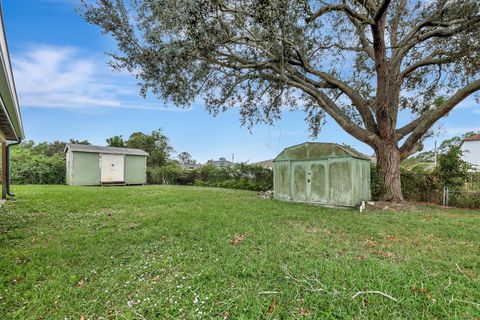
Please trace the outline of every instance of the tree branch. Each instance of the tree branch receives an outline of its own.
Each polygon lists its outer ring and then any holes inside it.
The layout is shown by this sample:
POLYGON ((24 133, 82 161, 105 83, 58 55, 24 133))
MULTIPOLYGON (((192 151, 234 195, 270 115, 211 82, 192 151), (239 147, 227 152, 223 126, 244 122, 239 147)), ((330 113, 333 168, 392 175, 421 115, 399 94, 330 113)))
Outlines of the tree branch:
POLYGON ((375 59, 374 51, 370 44, 368 39, 365 35, 365 24, 362 23, 351 17, 348 17, 348 18, 354 26, 356 30, 356 33, 364 50, 372 60, 373 62, 375 59))
POLYGON ((395 60, 401 61, 413 47, 430 39, 435 38, 444 38, 453 36, 477 25, 480 25, 480 16, 474 16, 467 19, 454 19, 447 22, 438 22, 427 20, 414 27, 410 33, 402 40, 396 49, 395 60), (442 26, 442 27, 421 33, 420 32, 425 26, 442 26), (456 27, 452 28, 451 27, 456 25, 456 27))
POLYGON ((376 12, 373 18, 375 23, 381 20, 386 12, 391 2, 391 0, 384 0, 376 12))
POLYGON ((396 47, 398 44, 398 28, 403 14, 407 5, 407 0, 400 0, 400 1, 397 7, 397 10, 391 21, 390 26, 390 42, 392 47, 396 47))
POLYGON ((355 108, 358 110, 367 129, 373 132, 377 132, 377 126, 375 120, 371 111, 368 105, 368 101, 363 98, 360 94, 346 83, 335 78, 329 74, 315 69, 307 63, 302 66, 304 70, 320 78, 326 82, 337 88, 341 91, 347 95, 352 102, 355 108))
POLYGON ((336 11, 340 12, 344 12, 347 16, 352 17, 362 22, 368 23, 370 24, 375 22, 373 21, 366 16, 363 15, 355 11, 347 5, 346 4, 342 4, 340 5, 329 5, 322 7, 315 12, 313 14, 306 18, 306 22, 309 23, 313 22, 313 21, 322 16, 330 12, 334 12, 336 11))
POLYGON ((374 133, 362 128, 353 122, 327 95, 319 90, 316 90, 308 84, 304 82, 296 76, 292 76, 286 81, 291 85, 304 91, 314 98, 326 113, 332 117, 339 126, 359 140, 369 144, 378 139, 378 138, 374 133))
MULTIPOLYGON (((401 155, 409 154, 416 144, 427 132, 432 125, 452 110, 456 106, 466 98, 473 93, 480 90, 480 79, 470 83, 470 84, 459 90, 448 100, 438 107, 424 114, 414 121, 416 125, 411 134, 400 149, 401 155)), ((400 129, 402 133, 407 131, 412 128, 412 123, 400 129)))
POLYGON ((403 71, 401 72, 400 76, 403 78, 407 77, 412 73, 418 69, 426 66, 435 65, 440 65, 448 63, 451 63, 455 61, 455 58, 451 56, 447 56, 449 57, 437 58, 427 58, 416 63, 408 67, 403 71))

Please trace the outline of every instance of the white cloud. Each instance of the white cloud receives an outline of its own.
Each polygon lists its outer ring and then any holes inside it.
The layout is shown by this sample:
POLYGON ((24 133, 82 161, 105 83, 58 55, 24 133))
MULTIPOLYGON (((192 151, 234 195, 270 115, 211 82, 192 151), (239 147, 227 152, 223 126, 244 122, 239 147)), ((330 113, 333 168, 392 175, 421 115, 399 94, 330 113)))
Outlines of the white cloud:
POLYGON ((150 110, 180 110, 173 108, 164 109, 162 101, 149 102, 138 95, 138 89, 130 76, 112 71, 107 67, 105 59, 93 57, 72 47, 36 46, 20 54, 13 56, 12 60, 17 90, 21 106, 25 107, 46 108, 59 108, 82 112, 95 112, 107 108, 126 108, 150 110))

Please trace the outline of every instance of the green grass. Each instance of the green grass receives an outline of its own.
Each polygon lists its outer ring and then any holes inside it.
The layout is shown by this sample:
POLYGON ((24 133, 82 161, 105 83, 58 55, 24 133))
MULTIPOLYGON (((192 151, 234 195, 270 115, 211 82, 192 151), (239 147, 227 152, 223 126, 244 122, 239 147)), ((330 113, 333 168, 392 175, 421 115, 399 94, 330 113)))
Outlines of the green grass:
POLYGON ((418 207, 401 213, 382 210, 360 213, 356 210, 333 209, 261 199, 254 192, 194 187, 160 186, 117 188, 50 186, 17 186, 17 201, 7 202, 0 211, 0 319, 79 319, 83 316, 89 319, 193 319, 294 319, 479 319, 480 312, 480 213, 472 211, 418 207), (372 293, 352 298, 358 291, 382 291, 398 301, 372 293), (241 234, 247 236, 235 246, 230 241, 241 234))

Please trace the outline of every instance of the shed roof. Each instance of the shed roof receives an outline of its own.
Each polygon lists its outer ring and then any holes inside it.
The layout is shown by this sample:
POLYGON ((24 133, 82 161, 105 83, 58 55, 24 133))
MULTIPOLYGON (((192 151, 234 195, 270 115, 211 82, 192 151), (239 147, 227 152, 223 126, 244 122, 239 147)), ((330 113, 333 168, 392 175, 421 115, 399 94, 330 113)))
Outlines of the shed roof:
POLYGON ((274 159, 274 161, 291 160, 309 160, 322 159, 336 157, 351 157, 363 160, 371 161, 369 157, 349 147, 333 143, 306 142, 304 143, 286 148, 274 159))
POLYGON ((148 156, 148 153, 141 149, 127 148, 109 147, 89 145, 79 144, 66 144, 65 152, 68 149, 74 152, 86 152, 95 153, 112 154, 135 155, 148 156))

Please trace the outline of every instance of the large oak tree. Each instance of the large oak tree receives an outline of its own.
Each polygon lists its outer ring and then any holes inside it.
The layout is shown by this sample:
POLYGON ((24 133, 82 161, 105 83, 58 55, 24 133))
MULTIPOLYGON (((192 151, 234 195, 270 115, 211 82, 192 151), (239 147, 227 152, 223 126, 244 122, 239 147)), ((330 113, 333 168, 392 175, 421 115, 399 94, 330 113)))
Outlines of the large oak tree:
POLYGON ((197 97, 203 98, 207 109, 214 114, 232 107, 239 107, 243 125, 253 125, 260 122, 271 124, 286 110, 303 110, 313 135, 317 135, 327 115, 350 135, 374 148, 385 179, 385 200, 401 201, 400 162, 422 147, 422 142, 434 124, 467 97, 480 89, 480 2, 475 0, 198 0, 97 0, 84 2, 82 13, 86 20, 101 27, 105 33, 112 35, 118 44, 118 50, 112 54, 112 66, 117 69, 126 69, 139 79, 143 96, 150 92, 181 107, 190 105, 197 97), (399 112, 407 112, 412 118, 409 123, 399 123, 399 112))

